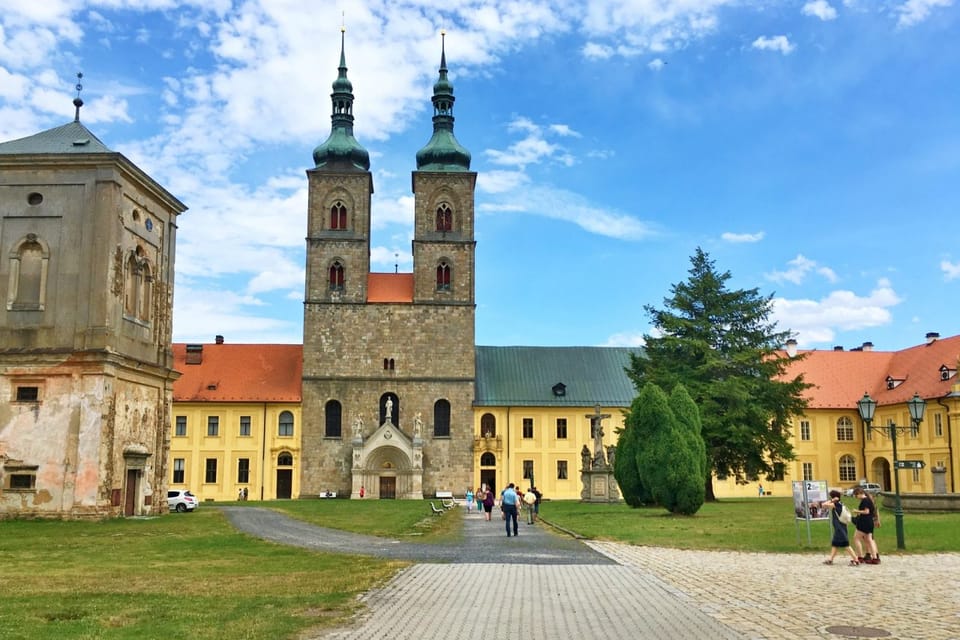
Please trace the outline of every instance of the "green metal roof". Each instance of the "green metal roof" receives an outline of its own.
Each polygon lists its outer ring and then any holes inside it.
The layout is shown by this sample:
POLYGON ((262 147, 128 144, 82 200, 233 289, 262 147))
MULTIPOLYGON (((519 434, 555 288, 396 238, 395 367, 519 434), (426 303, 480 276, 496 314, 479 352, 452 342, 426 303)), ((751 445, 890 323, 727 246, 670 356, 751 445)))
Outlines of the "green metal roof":
POLYGON ((638 348, 600 347, 503 347, 477 346, 476 351, 476 406, 582 406, 591 407, 595 405, 629 407, 637 392, 624 370, 629 364, 629 353, 638 352, 638 348), (565 386, 565 395, 556 395, 553 388, 559 383, 565 386))
POLYGON ((114 153, 79 121, 75 120, 70 123, 23 138, 6 142, 0 144, 0 154, 10 155, 19 154, 29 155, 34 154, 71 154, 114 153))

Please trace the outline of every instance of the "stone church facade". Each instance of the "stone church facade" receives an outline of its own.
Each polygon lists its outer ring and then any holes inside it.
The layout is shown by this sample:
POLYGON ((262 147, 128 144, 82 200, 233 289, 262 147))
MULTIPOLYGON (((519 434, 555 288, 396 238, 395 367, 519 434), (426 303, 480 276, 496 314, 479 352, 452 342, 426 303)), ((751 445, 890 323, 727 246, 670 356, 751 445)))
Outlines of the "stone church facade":
POLYGON ((368 153, 353 136, 353 95, 342 48, 338 78, 333 84, 331 136, 313 152, 315 167, 307 172, 309 188, 303 355, 302 406, 303 411, 301 489, 303 496, 329 492, 358 497, 361 488, 371 497, 417 498, 469 485, 473 477, 473 436, 475 285, 474 198, 476 174, 470 171, 470 156, 453 135, 453 87, 447 77, 445 53, 441 54, 439 78, 434 86, 433 136, 417 154, 412 178, 415 206, 412 273, 370 273, 371 195, 374 191, 368 153))
POLYGON ((186 207, 121 154, 111 151, 79 121, 81 102, 78 97, 75 121, 32 136, 0 144, 0 457, 0 516, 73 517, 147 514, 164 511, 172 386, 177 373, 172 369, 171 326, 177 217, 186 207))

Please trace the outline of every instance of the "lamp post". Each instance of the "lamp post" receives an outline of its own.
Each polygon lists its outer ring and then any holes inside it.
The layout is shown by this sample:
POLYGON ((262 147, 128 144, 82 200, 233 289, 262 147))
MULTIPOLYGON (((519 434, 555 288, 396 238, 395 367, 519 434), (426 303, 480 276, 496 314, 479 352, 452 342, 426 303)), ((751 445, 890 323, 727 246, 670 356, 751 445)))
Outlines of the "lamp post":
POLYGON ((917 393, 906 403, 911 417, 911 426, 900 426, 891 424, 880 427, 871 426, 877 404, 865 391, 864 395, 857 403, 858 411, 868 430, 888 433, 892 444, 893 467, 895 494, 895 520, 897 544, 898 549, 905 549, 903 522, 903 513, 900 494, 898 457, 897 450, 897 433, 904 433, 907 429, 915 430, 923 419, 926 403, 917 393))

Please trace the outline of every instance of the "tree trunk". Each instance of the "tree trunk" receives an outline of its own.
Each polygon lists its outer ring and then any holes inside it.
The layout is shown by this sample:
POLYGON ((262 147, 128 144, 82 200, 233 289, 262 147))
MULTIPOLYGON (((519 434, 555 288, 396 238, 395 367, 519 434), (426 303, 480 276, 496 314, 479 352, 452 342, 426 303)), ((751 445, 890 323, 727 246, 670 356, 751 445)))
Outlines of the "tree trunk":
POLYGON ((705 475, 705 502, 715 502, 716 500, 715 493, 714 495, 712 480, 713 480, 712 473, 710 472, 708 466, 708 471, 705 475))

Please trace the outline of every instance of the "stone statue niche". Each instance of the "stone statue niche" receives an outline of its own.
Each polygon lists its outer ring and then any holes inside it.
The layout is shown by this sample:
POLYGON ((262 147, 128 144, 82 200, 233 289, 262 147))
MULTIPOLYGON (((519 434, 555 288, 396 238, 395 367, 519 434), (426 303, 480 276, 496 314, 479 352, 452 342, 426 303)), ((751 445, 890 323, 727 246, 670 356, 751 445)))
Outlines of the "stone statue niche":
POLYGON ((605 447, 603 443, 604 432, 602 421, 612 415, 602 413, 598 403, 593 414, 585 414, 591 425, 591 437, 593 441, 593 451, 584 445, 581 451, 581 481, 582 485, 581 496, 581 502, 592 502, 607 503, 620 501, 619 488, 614 477, 613 466, 615 451, 615 446, 605 447))

